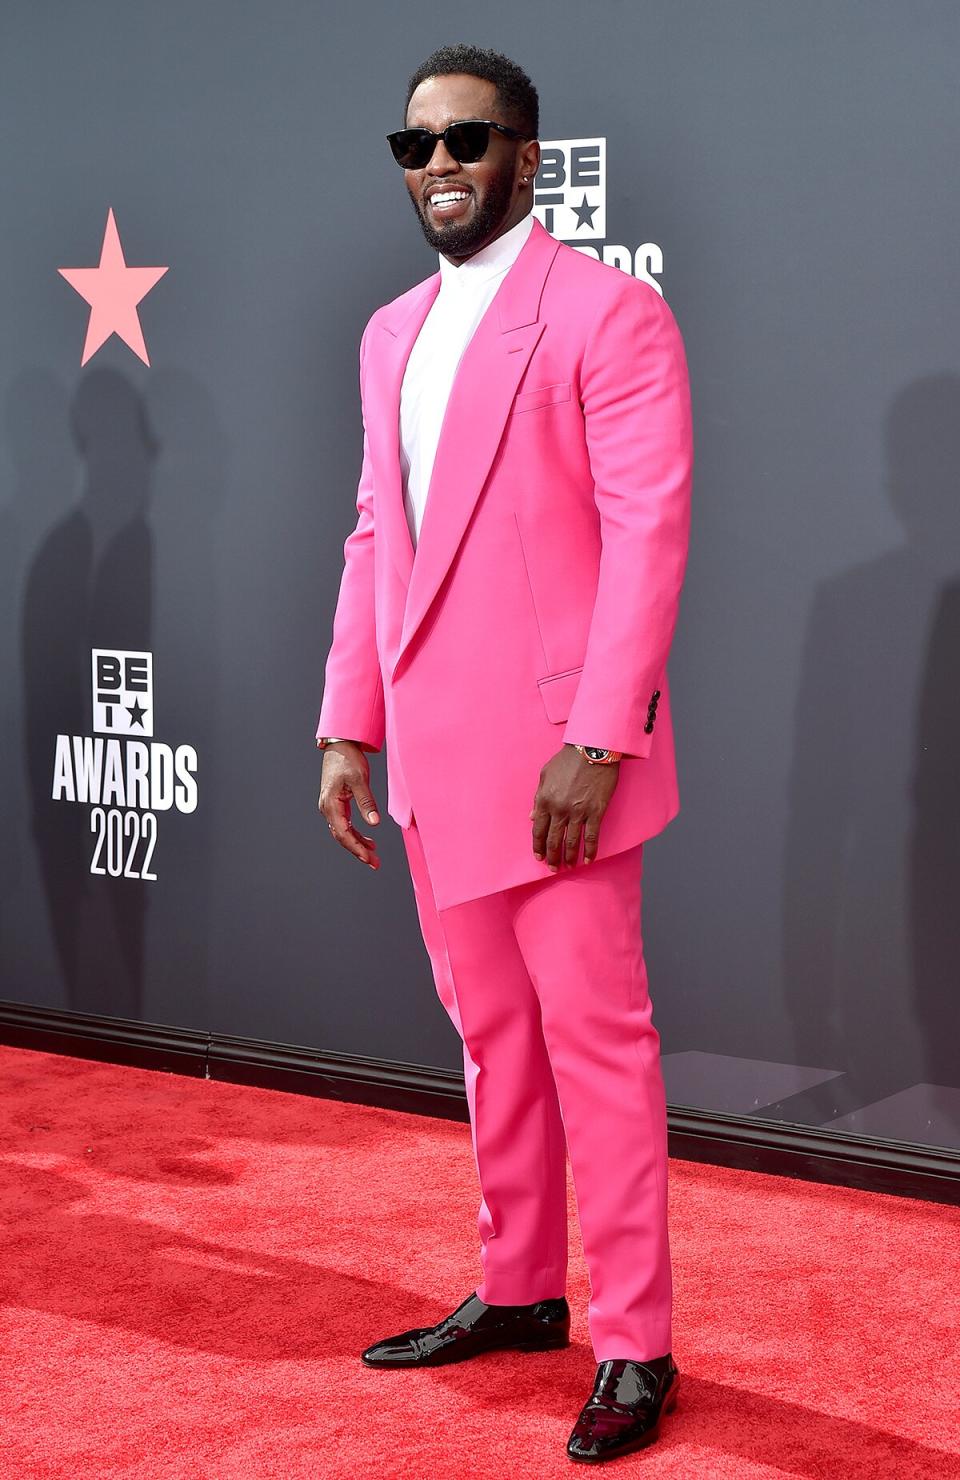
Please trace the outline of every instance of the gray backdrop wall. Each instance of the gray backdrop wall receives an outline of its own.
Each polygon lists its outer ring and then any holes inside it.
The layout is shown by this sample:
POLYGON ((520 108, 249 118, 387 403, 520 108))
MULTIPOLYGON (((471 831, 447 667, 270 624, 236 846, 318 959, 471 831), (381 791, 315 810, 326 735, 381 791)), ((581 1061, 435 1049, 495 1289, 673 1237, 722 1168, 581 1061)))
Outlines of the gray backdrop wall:
MULTIPOLYGON (((398 831, 384 818, 377 875, 336 849, 315 812, 320 763, 311 738, 361 456, 356 347, 371 310, 435 269, 382 136, 401 122, 406 76, 435 45, 462 39, 508 51, 541 89, 542 140, 558 142, 543 197, 574 141, 602 140, 602 172, 583 184, 600 213, 578 236, 622 269, 653 277, 674 309, 687 343, 697 428, 693 542, 671 666, 682 812, 646 852, 645 938, 671 1101, 949 1147, 960 1146, 960 701, 958 203, 960 17, 953 0, 806 0, 499 3, 352 7, 299 3, 5 4, 0 19, 0 135, 4 145, 0 363, 0 717, 2 994, 3 998, 454 1068, 460 1047, 433 993, 398 831), (152 653, 154 726, 144 793, 117 779, 103 809, 69 798, 73 749, 95 739, 90 650, 152 653), (96 266, 110 208, 128 264, 168 267, 139 307, 150 367, 115 335, 80 368, 89 308, 58 269, 96 266)), ((382 755, 372 765, 375 795, 386 804, 382 755)))

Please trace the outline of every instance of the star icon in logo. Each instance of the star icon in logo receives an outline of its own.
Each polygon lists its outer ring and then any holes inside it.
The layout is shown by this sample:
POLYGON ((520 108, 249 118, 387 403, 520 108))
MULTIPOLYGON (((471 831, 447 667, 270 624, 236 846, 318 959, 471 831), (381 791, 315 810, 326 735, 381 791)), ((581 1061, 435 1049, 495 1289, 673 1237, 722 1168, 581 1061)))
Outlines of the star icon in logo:
POLYGON ((580 206, 572 205, 572 208, 577 217, 577 231, 582 226, 586 225, 593 227, 593 216, 598 208, 596 205, 589 205, 587 199, 586 194, 584 194, 580 206))
POLYGON ((97 267, 75 268, 62 267, 57 270, 91 307, 81 362, 82 367, 114 332, 149 366, 149 360, 136 306, 167 271, 168 267, 128 267, 125 262, 113 211, 109 208, 99 263, 97 267))
POLYGON ((131 724, 136 724, 143 728, 143 717, 148 710, 140 705, 139 700, 136 699, 133 706, 125 706, 131 717, 131 724))

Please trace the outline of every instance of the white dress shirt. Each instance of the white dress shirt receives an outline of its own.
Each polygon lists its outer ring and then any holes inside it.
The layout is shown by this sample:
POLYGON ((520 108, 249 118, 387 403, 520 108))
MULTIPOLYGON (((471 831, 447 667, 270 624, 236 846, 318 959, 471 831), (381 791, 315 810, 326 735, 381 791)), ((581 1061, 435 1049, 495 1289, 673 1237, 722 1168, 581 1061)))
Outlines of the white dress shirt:
POLYGON ((439 252, 440 287, 409 355, 402 382, 399 416, 399 438, 404 507, 412 542, 416 548, 433 465, 447 403, 459 363, 479 323, 533 228, 532 212, 457 267, 439 252))

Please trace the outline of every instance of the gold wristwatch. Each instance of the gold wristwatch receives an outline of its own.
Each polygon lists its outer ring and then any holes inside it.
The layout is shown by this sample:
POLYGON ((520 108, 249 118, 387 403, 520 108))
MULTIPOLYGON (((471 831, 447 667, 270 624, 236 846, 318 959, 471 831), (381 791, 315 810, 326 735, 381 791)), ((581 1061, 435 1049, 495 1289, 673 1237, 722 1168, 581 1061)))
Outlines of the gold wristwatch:
POLYGON ((586 746, 575 744, 575 748, 581 753, 590 764, 607 765, 620 761, 623 753, 619 751, 602 748, 586 746))

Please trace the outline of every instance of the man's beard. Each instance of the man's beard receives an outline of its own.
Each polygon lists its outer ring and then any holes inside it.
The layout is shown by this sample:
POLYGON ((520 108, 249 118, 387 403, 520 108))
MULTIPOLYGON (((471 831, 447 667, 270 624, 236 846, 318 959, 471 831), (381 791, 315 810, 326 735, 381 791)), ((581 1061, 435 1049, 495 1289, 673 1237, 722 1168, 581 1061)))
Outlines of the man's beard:
POLYGON ((471 255, 482 247, 490 237, 494 235, 509 211, 512 193, 512 170, 505 170, 491 181, 481 205, 476 205, 477 198, 474 194, 474 210, 469 220, 460 222, 451 222, 439 229, 434 227, 418 202, 410 195, 410 200, 429 245, 435 250, 447 256, 462 257, 471 255))

